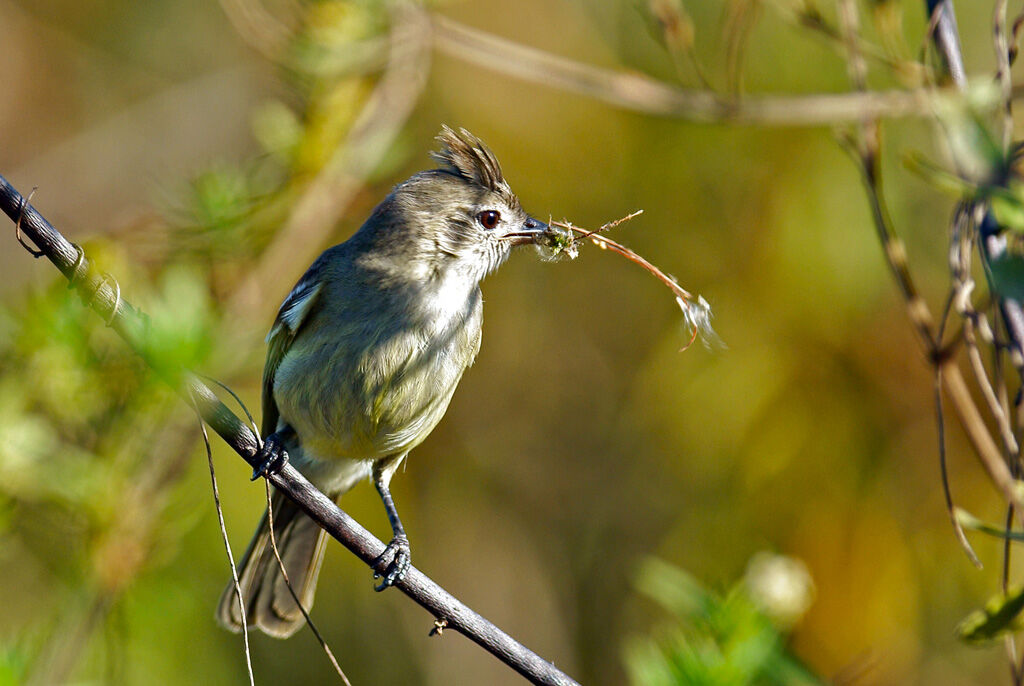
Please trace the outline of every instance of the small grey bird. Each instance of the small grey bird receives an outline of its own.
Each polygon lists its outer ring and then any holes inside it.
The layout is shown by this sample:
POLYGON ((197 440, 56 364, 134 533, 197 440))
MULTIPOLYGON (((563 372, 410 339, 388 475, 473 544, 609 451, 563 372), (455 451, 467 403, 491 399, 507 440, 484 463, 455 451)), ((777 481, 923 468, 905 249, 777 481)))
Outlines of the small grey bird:
MULTIPOLYGON (((399 581, 410 565, 410 546, 389 490, 390 479, 411 450, 421 443, 441 419, 463 374, 475 359, 481 344, 482 301, 479 283, 506 260, 513 246, 532 243, 548 226, 526 214, 505 180, 497 159, 483 142, 462 128, 458 133, 445 126, 438 137, 442 150, 432 155, 442 168, 418 173, 394 188, 351 239, 322 253, 284 300, 269 334, 262 395, 263 464, 253 476, 282 466, 282 448, 310 482, 335 499, 369 476, 383 500, 394 534, 381 559, 386 565, 379 591, 399 581)), ((286 586, 271 547, 266 513, 240 564, 240 586, 247 623, 274 637, 289 637, 302 625, 303 617, 286 586)), ((325 533, 287 498, 276 492, 272 501, 275 539, 291 583, 305 608, 311 607, 325 546, 325 533)), ((218 621, 232 631, 241 631, 240 607, 233 583, 229 583, 219 602, 218 621)))

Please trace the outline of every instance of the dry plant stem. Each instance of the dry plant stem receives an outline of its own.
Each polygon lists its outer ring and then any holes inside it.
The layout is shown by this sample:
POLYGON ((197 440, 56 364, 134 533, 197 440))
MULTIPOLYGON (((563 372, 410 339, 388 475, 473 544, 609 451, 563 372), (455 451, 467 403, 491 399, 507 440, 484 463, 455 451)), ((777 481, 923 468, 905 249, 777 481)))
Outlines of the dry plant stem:
MULTIPOLYGON (((868 196, 873 221, 879 240, 883 247, 887 263, 905 301, 909 317, 918 335, 919 340, 928 355, 934 359, 942 353, 934 333, 934 319, 927 304, 919 293, 909 270, 905 248, 901 240, 895 237, 891 229, 891 221, 885 208, 882 194, 879 164, 875 148, 877 137, 872 142, 865 141, 866 148, 861 151, 860 165, 868 196)), ((873 129, 872 133, 877 136, 877 129, 873 129)))
MULTIPOLYGON (((940 366, 933 364, 933 373, 934 377, 933 388, 940 467, 940 474, 946 508, 956 538, 971 563, 978 569, 982 569, 983 565, 971 545, 960 520, 957 516, 950 485, 947 463, 947 451, 944 406, 942 392, 942 371, 940 366)), ((949 321, 957 291, 952 288, 944 306, 938 329, 934 337, 938 342, 944 340, 945 327, 949 321)))
MULTIPOLYGON (((795 26, 811 30, 830 45, 835 47, 845 52, 846 44, 838 28, 830 24, 821 16, 809 16, 800 6, 778 3, 771 3, 772 7, 795 26)), ((872 60, 897 72, 919 68, 919 64, 906 60, 897 58, 887 53, 876 45, 856 36, 856 41, 858 50, 872 60)))
POLYGON ((973 549, 959 520, 955 514, 955 506, 952 496, 948 477, 945 432, 945 423, 942 398, 942 378, 941 369, 937 368, 934 371, 934 396, 936 415, 941 476, 944 498, 950 520, 956 537, 969 560, 976 568, 981 569, 983 565, 973 549))
POLYGON ((743 66, 747 43, 758 18, 757 14, 761 11, 757 0, 736 0, 727 5, 725 25, 723 29, 723 40, 726 52, 726 81, 729 92, 738 95, 742 89, 743 66))
POLYGON ((712 85, 704 70, 696 51, 695 35, 691 35, 681 46, 678 38, 688 29, 684 28, 689 25, 692 32, 692 23, 683 6, 670 2, 661 2, 654 0, 649 6, 652 18, 658 23, 661 29, 665 47, 673 63, 677 77, 681 82, 686 79, 686 62, 691 66, 697 79, 704 88, 711 89, 712 85))
POLYGON ((1019 519, 1024 500, 1008 467, 997 445, 991 435, 975 403, 959 369, 952 358, 946 357, 940 363, 945 388, 954 409, 972 444, 978 457, 993 483, 1003 496, 1007 503, 1017 510, 1019 519))
MULTIPOLYGON (((970 365, 977 384, 1000 433, 1006 455, 1011 456, 1010 465, 1012 475, 1017 479, 1017 460, 1019 456, 1019 443, 1013 429, 1003 371, 1002 358, 999 344, 984 314, 975 309, 970 300, 970 294, 974 284, 971 274, 972 257, 976 244, 978 218, 983 215, 983 207, 961 202, 954 214, 951 241, 950 263, 954 283, 951 301, 955 301, 963 323, 962 334, 970 365), (991 379, 984 363, 978 343, 978 334, 993 350, 993 373, 991 379)), ((934 340, 942 340, 942 329, 934 340)))
MULTIPOLYGON (((335 656, 309 615, 295 591, 289 577, 277 546, 274 528, 272 496, 269 481, 265 481, 268 522, 268 529, 271 547, 288 590, 314 636, 329 659, 336 672, 346 686, 353 686, 339 664, 335 656)), ((236 584, 236 591, 241 602, 241 593, 236 584)), ((243 632, 245 631, 244 618, 243 616, 243 632)), ((244 614, 244 607, 241 612, 244 614)))
POLYGON ((1010 69, 1010 57, 1006 31, 1007 11, 1007 0, 997 0, 994 7, 993 32, 993 46, 995 50, 997 63, 997 71, 996 78, 1000 86, 1003 112, 1002 127, 1002 141, 1004 153, 1009 150, 1012 142, 1013 129, 1012 110, 1012 85, 1010 69))
MULTIPOLYGON (((1011 539, 1006 536, 1003 541, 1003 562, 1001 572, 1001 589, 1004 594, 1008 594, 1010 590, 1010 583, 1009 579, 1010 569, 1010 561, 1011 539)), ((1011 531, 1013 525, 1014 515, 1014 508, 1009 505, 1004 520, 1004 530, 1011 531)), ((1015 651, 1015 645, 1011 642, 1014 647, 1015 651)))
MULTIPOLYGON (((651 115, 678 118, 696 122, 783 126, 819 126, 860 120, 866 117, 933 117, 936 101, 961 99, 958 91, 923 89, 794 96, 746 96, 742 98, 723 96, 703 90, 684 89, 637 73, 600 68, 559 56, 474 29, 438 15, 432 15, 434 42, 438 50, 453 57, 531 82, 588 96, 624 109, 651 115)), ((1018 98, 1024 90, 1014 89, 1013 95, 1018 98)))
MULTIPOLYGON (((603 249, 610 250, 626 258, 651 273, 669 288, 688 310, 695 300, 694 296, 680 286, 677 282, 639 254, 608 238, 597 234, 622 223, 640 214, 643 211, 637 211, 618 220, 606 224, 595 230, 587 230, 576 227, 569 223, 556 221, 550 222, 554 225, 574 232, 577 236, 576 240, 589 240, 603 249)), ((697 338, 699 331, 699 326, 693 325, 691 338, 685 347, 689 347, 697 338)))
MULTIPOLYGON (((930 10, 928 25, 920 47, 918 51, 919 61, 923 64, 927 64, 929 56, 934 45, 932 38, 936 32, 938 23, 941 13, 938 9, 930 10)), ((933 88, 937 88, 937 76, 934 70, 930 69, 925 72, 926 78, 926 83, 933 88)))
POLYGON ((697 314, 708 306, 679 285, 674 278, 666 274, 653 264, 637 253, 609 238, 598 235, 642 214, 644 210, 638 210, 619 219, 609 222, 594 230, 587 230, 563 221, 549 221, 550 224, 570 231, 573 244, 587 239, 602 249, 610 250, 624 257, 652 274, 672 291, 678 304, 684 311, 684 316, 691 327, 691 337, 682 350, 691 346, 704 329, 704 335, 710 334, 713 339, 717 339, 709 325, 705 331, 705 315, 697 314))
MULTIPOLYGON (((972 319, 968 316, 964 321, 964 340, 969 362, 984 399, 999 431, 1006 452, 1012 456, 1017 456, 1019 452, 1018 444, 1011 425, 1009 416, 1004 410, 986 369, 978 346, 972 319)), ((1011 465, 1017 460, 1013 459, 1011 465)))
MULTIPOLYGON (((114 285, 91 270, 88 260, 79 260, 80 252, 47 222, 4 178, 0 175, 0 207, 14 223, 20 219, 21 231, 73 284, 88 304, 139 354, 147 360, 144 316, 126 300, 117 298, 114 285)), ((395 587, 426 609, 436 619, 445 619, 448 627, 466 636, 533 683, 566 685, 577 684, 574 680, 503 632, 449 593, 417 569, 412 568, 395 587)), ((385 549, 384 544, 344 512, 328 497, 316 489, 292 465, 287 465, 278 473, 267 478, 338 541, 371 567, 385 549)), ((257 467, 258 437, 194 375, 182 371, 178 373, 165 373, 165 379, 190 405, 193 401, 203 418, 225 442, 253 467, 257 467)))
MULTIPOLYGON (((846 47, 847 57, 847 69, 850 80, 856 92, 866 92, 866 81, 867 67, 858 41, 859 31, 859 20, 857 6, 854 0, 839 0, 837 4, 840 27, 840 34, 846 47)), ((873 122, 871 117, 864 117, 861 121, 863 127, 872 125, 877 126, 877 122, 873 122)))
POLYGON ((246 615, 238 574, 224 520, 209 437, 206 427, 197 405, 193 399, 192 405, 196 412, 204 442, 211 480, 211 487, 219 525, 238 601, 241 619, 244 650, 245 659, 250 686, 255 685, 251 656, 246 615))
POLYGON ((1019 41, 1021 28, 1024 27, 1024 9, 1015 18, 1011 27, 1011 41, 1009 47, 1009 61, 1012 66, 1015 61, 1019 51, 1019 41))

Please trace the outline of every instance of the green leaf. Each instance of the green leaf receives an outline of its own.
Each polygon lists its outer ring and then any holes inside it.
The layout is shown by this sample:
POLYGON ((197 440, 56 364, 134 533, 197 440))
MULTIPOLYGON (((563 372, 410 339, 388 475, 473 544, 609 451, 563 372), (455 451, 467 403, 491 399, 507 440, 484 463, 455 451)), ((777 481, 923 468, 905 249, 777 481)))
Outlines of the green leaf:
POLYGON ((252 127, 254 135, 264 150, 286 163, 291 163, 300 144, 303 133, 303 126, 295 112, 282 102, 274 100, 265 103, 255 111, 252 117, 252 127))
POLYGON ((1004 595, 999 595, 991 599, 984 608, 970 613, 958 626, 956 632, 959 639, 970 644, 981 644, 993 641, 1008 633, 1016 632, 1022 628, 1020 614, 1024 607, 1024 589, 1017 588, 1004 595))
POLYGON ((645 561, 638 572, 635 583, 637 589, 680 618, 695 618, 706 619, 721 602, 710 593, 694 578, 684 571, 656 558, 651 558, 645 561))
POLYGON ((998 226, 1019 232, 1024 231, 1024 198, 1013 189, 993 188, 989 190, 990 207, 998 226))
POLYGON ((951 103, 936 107, 936 112, 945 131, 955 166, 963 177, 979 185, 995 185, 1004 183, 1008 162, 1001 146, 976 108, 970 101, 951 103))
POLYGON ((974 516, 962 508, 954 507, 954 515, 958 523, 965 529, 976 531, 1000 538, 1020 541, 1024 541, 1024 532, 1010 531, 1004 529, 990 524, 983 521, 974 516))
POLYGON ((11 646, 0 647, 0 686, 14 686, 24 683, 27 670, 28 658, 22 649, 11 646))
POLYGON ((958 199, 967 196, 973 196, 977 191, 977 186, 937 165, 918 153, 910 153, 904 156, 904 164, 907 169, 935 188, 958 199))
POLYGON ((1013 254, 1008 251, 989 262, 989 268, 992 290, 1001 297, 1017 300, 1024 300, 1024 257, 1013 254))

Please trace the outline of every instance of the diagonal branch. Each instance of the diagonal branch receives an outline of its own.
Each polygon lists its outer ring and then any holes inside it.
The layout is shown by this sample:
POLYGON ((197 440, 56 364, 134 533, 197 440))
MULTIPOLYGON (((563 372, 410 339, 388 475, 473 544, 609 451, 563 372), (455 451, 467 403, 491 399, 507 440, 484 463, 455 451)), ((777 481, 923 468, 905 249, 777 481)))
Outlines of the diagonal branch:
MULTIPOLYGON (((96 273, 80 248, 69 242, 12 187, 4 177, 0 176, 0 207, 21 231, 59 270, 93 310, 139 354, 152 365, 147 348, 147 320, 144 314, 122 298, 116 282, 110 276, 96 273)), ((410 567, 408 574, 394 586, 429 612, 446 627, 463 634, 534 684, 576 685, 573 679, 519 643, 456 598, 416 568, 410 567)), ((270 482, 298 505, 326 531, 370 567, 386 548, 384 544, 343 511, 329 498, 318 490, 290 464, 279 473, 268 477, 270 482)), ((154 366, 190 405, 194 404, 204 419, 225 442, 252 466, 257 467, 257 439, 251 430, 217 398, 215 394, 193 374, 183 370, 169 370, 154 366)))

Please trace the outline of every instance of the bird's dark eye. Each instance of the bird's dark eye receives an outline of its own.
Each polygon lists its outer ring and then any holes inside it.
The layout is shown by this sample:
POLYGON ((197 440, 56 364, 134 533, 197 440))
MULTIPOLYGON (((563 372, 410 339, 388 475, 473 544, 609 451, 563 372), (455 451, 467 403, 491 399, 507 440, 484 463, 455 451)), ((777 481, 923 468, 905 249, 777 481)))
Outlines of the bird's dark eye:
POLYGON ((488 210, 482 212, 477 215, 477 220, 485 229, 492 230, 497 226, 500 220, 500 212, 493 210, 488 210))

